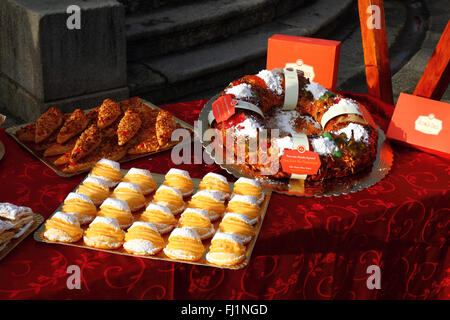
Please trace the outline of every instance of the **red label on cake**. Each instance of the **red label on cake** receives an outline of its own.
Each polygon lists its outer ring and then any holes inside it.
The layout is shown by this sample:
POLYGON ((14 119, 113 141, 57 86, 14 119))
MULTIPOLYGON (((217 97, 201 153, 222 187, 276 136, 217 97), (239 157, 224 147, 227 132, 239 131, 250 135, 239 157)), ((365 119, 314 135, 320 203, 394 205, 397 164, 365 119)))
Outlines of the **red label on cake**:
POLYGON ((219 97, 217 100, 212 103, 212 109, 214 117, 217 123, 219 123, 226 120, 232 116, 235 112, 235 107, 237 103, 237 100, 233 99, 234 98, 230 95, 226 95, 219 97))
POLYGON ((299 146, 299 148, 295 150, 285 149, 280 161, 284 172, 289 173, 303 175, 313 175, 317 174, 317 172, 321 165, 320 159, 318 153, 306 150, 303 146, 299 146))

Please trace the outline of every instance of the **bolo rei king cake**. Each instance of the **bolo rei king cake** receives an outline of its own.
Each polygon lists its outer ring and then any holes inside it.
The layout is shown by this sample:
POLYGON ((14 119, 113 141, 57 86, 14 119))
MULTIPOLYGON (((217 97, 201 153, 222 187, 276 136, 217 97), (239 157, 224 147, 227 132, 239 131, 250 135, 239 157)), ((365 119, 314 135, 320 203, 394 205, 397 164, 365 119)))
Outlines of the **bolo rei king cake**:
MULTIPOLYGON (((376 126, 364 106, 353 100, 328 90, 317 83, 309 81, 300 70, 285 68, 286 69, 263 70, 255 75, 247 75, 229 84, 221 93, 219 98, 213 102, 213 109, 208 116, 210 126, 218 130, 218 141, 228 152, 232 152, 241 162, 237 164, 248 176, 262 180, 289 181, 289 179, 302 179, 309 182, 321 181, 325 179, 338 178, 352 175, 370 168, 376 157, 378 133, 376 126), (283 155, 291 154, 286 150, 301 150, 315 153, 317 166, 314 171, 303 174, 288 170, 283 165, 283 155), (225 104, 221 101, 231 101, 235 111, 220 113, 221 107, 225 104), (264 141, 268 149, 250 148, 251 141, 257 141, 260 146, 264 141), (254 161, 264 159, 269 161, 254 161)), ((242 181, 249 192, 247 195, 257 196, 253 187, 242 181)))

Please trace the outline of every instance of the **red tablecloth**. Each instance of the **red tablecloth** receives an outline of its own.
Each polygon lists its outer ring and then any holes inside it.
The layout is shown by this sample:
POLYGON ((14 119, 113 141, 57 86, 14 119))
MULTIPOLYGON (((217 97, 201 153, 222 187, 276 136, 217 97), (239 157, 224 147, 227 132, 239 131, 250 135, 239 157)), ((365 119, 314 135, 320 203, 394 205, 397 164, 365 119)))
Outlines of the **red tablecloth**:
MULTIPOLYGON (((369 189, 349 195, 325 198, 297 198, 273 193, 265 220, 248 266, 237 271, 136 258, 59 245, 39 243, 30 236, 0 262, 0 299, 268 299, 450 299, 449 210, 449 179, 450 161, 405 147, 394 145, 394 163, 391 173, 382 181, 369 189), (381 290, 369 290, 366 283, 367 267, 375 264, 381 268, 381 290), (69 265, 77 265, 81 268, 82 288, 69 290, 66 284, 68 277, 66 270, 69 265)), ((1 130, 0 139, 6 146, 6 155, 0 162, 0 202, 9 202, 30 207, 47 218, 84 177, 61 178, 24 150, 1 130)), ((172 166, 169 151, 151 157, 123 164, 124 169, 134 166, 146 168, 156 173, 165 173, 172 166)), ((191 123, 196 120, 205 100, 164 106, 179 117, 191 123)), ((393 107, 377 103, 363 95, 352 95, 368 104, 381 128, 385 130, 393 107)), ((209 171, 227 174, 217 165, 179 165, 199 179, 209 171)))

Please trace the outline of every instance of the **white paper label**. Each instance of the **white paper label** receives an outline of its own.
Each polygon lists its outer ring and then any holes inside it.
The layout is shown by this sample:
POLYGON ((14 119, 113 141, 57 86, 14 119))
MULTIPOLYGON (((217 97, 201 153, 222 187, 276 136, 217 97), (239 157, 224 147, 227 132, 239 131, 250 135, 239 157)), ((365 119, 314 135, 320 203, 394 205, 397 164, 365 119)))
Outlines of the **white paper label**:
MULTIPOLYGON (((251 103, 245 101, 239 100, 235 100, 238 102, 235 104, 235 108, 243 109, 252 111, 257 113, 262 117, 264 118, 264 115, 261 109, 255 105, 251 103)), ((215 119, 213 113, 212 109, 208 114, 208 121, 210 125, 212 124, 215 119)))
POLYGON ((325 128, 326 124, 332 119, 338 116, 345 114, 355 114, 362 115, 360 111, 358 109, 356 104, 336 104, 331 107, 326 111, 321 120, 321 124, 322 128, 325 128))
MULTIPOLYGON (((296 149, 300 147, 304 147, 305 151, 309 151, 309 141, 307 135, 303 133, 295 133, 292 135, 293 141, 293 148, 296 149)), ((291 179, 301 179, 305 180, 307 177, 307 175, 303 175, 291 173, 291 179)))
POLYGON ((293 110, 296 108, 298 101, 298 96, 299 92, 298 85, 298 80, 297 71, 292 68, 286 68, 282 70, 284 70, 285 82, 285 95, 284 99, 283 110, 293 110))

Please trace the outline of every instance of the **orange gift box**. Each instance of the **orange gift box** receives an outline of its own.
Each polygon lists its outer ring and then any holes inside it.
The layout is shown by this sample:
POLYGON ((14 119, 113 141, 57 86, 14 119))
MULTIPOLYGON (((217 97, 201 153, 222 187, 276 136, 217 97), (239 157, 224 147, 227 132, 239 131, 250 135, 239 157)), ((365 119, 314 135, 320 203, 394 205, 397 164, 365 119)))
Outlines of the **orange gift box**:
POLYGON ((404 93, 401 93, 397 102, 387 133, 387 137, 410 145, 423 151, 439 155, 450 159, 450 105, 447 103, 429 99, 404 93))
POLYGON ((292 36, 276 34, 268 39, 267 62, 266 68, 269 70, 276 68, 292 67, 301 69, 310 80, 318 83, 331 91, 335 91, 337 80, 339 59, 341 42, 337 41, 303 37, 292 36))

